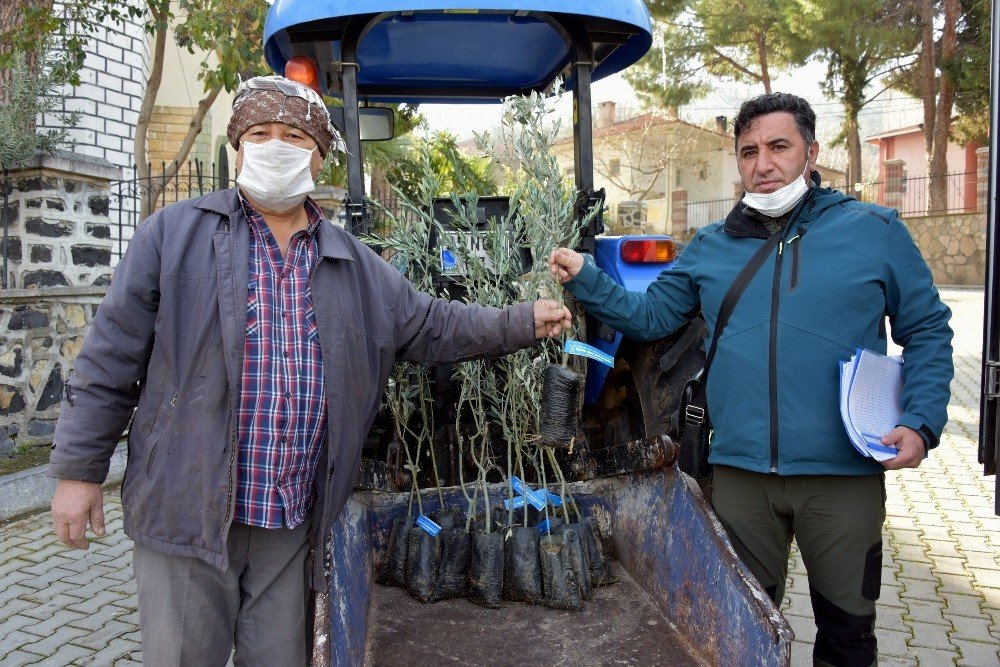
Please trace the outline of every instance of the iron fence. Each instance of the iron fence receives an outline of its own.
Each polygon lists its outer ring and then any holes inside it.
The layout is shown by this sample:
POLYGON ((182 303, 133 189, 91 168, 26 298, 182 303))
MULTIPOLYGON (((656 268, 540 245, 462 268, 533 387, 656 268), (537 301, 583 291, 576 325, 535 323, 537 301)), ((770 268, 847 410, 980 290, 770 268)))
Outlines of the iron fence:
POLYGON ((979 205, 977 190, 977 172, 950 173, 944 176, 946 196, 944 207, 931 208, 930 195, 931 176, 911 177, 904 175, 899 179, 852 185, 836 184, 832 186, 862 201, 874 203, 898 210, 901 215, 912 217, 933 214, 971 212, 977 212, 979 205))
MULTIPOLYGON (((874 203, 898 210, 902 217, 913 217, 932 214, 971 212, 982 210, 977 189, 977 172, 963 172, 946 175, 946 203, 944 208, 931 210, 929 198, 930 177, 903 177, 897 180, 879 181, 853 185, 849 188, 842 183, 835 183, 829 186, 846 193, 860 201, 874 203)), ((687 220, 686 231, 693 231, 726 217, 736 202, 734 197, 694 202, 688 202, 686 206, 687 220)))

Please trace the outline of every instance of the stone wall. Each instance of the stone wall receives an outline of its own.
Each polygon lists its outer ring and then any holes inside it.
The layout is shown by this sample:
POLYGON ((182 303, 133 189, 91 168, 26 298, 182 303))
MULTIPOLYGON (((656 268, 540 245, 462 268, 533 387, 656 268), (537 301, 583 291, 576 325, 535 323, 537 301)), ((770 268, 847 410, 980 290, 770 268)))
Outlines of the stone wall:
POLYGON ((985 285, 986 230, 986 213, 963 213, 926 216, 907 216, 904 221, 930 267, 937 285, 985 285))
POLYGON ((59 406, 71 368, 98 306, 106 291, 106 287, 56 287, 35 289, 0 290, 0 456, 6 456, 16 449, 51 443, 59 406))
POLYGON ((55 286, 106 285, 110 282, 113 238, 118 234, 109 215, 110 201, 109 180, 119 176, 120 170, 102 159, 62 152, 54 156, 39 156, 22 169, 11 172, 7 209, 0 211, 7 230, 7 287, 26 288, 55 286))

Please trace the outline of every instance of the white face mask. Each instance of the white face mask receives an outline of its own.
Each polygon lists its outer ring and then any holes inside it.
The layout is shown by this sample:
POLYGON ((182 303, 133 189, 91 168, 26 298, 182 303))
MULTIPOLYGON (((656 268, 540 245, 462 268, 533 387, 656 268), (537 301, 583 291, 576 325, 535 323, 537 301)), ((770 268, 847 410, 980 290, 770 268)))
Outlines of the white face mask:
POLYGON ((315 189, 311 168, 313 150, 301 148, 278 139, 273 139, 262 143, 242 142, 243 156, 242 167, 236 181, 254 201, 270 211, 283 212, 302 204, 306 196, 315 189))
POLYGON ((742 200, 744 204, 769 217, 778 217, 793 209, 809 188, 804 173, 790 183, 771 193, 745 193, 742 200))

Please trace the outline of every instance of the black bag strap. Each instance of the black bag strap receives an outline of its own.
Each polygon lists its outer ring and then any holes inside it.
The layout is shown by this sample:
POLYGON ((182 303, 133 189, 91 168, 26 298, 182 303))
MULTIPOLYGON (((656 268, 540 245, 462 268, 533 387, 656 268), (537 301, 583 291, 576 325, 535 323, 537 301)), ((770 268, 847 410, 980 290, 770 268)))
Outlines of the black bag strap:
POLYGON ((716 346, 732 312, 749 283, 776 245, 780 242, 785 234, 778 232, 771 235, 755 253, 737 276, 724 297, 720 307, 713 334, 712 341, 701 376, 703 383, 716 350, 716 346))
MULTIPOLYGON (((696 434, 690 429, 684 428, 688 425, 699 427, 704 425, 708 417, 705 405, 705 398, 707 387, 707 374, 716 350, 716 346, 729 318, 742 294, 769 254, 783 237, 785 233, 773 233, 750 259, 734 280, 722 301, 713 334, 712 342, 703 367, 685 386, 682 395, 679 418, 682 437, 682 456, 694 450, 696 434)), ((702 474, 685 462, 681 469, 697 477, 702 474)))

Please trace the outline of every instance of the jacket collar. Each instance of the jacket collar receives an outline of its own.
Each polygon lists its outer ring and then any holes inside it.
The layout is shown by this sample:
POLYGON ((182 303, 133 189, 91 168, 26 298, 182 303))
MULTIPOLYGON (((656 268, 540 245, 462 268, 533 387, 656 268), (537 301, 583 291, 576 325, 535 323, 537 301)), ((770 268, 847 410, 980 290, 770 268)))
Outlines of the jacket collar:
MULTIPOLYGON (((320 255, 325 258, 349 260, 353 261, 355 257, 350 248, 350 241, 347 237, 347 232, 333 225, 329 220, 324 218, 317 230, 316 236, 320 255)), ((234 216, 245 222, 245 215, 239 201, 238 189, 234 187, 224 190, 213 192, 201 198, 195 205, 199 209, 210 211, 226 217, 231 220, 234 216)))
MULTIPOLYGON (((737 237, 749 237, 765 239, 769 238, 770 234, 761 221, 747 214, 748 205, 744 204, 741 198, 734 206, 725 219, 724 230, 726 234, 737 237)), ((820 188, 820 176, 817 171, 813 171, 810 176, 811 183, 808 191, 792 211, 789 221, 801 218, 807 210, 811 210, 814 198, 820 188)))

